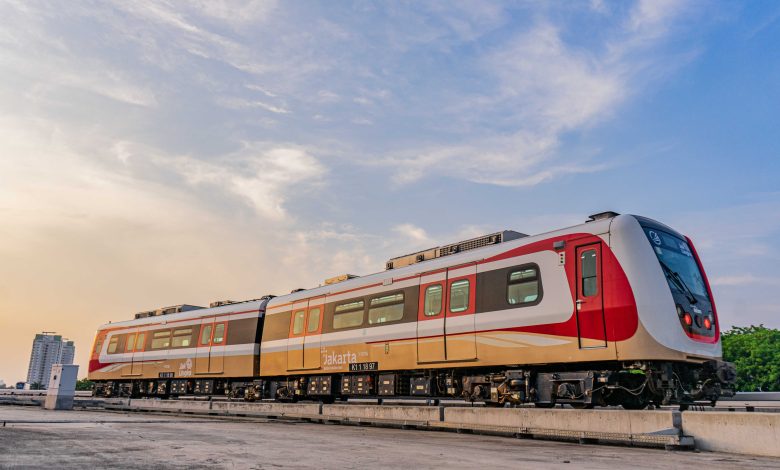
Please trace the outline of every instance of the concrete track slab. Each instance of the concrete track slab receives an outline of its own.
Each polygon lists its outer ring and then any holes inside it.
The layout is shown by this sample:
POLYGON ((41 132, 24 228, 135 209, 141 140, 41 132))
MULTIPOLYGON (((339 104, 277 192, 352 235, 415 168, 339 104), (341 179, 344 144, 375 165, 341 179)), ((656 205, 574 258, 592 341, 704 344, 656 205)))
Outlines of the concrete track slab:
POLYGON ((564 469, 627 468, 637 469, 682 468, 728 469, 741 467, 754 468, 780 468, 779 460, 717 453, 672 452, 652 449, 596 446, 463 434, 362 427, 324 425, 272 420, 234 420, 158 415, 111 413, 96 411, 49 411, 28 407, 0 407, 0 445, 0 468, 244 468, 253 469, 276 468, 336 468, 340 469, 391 468, 560 468, 564 469))

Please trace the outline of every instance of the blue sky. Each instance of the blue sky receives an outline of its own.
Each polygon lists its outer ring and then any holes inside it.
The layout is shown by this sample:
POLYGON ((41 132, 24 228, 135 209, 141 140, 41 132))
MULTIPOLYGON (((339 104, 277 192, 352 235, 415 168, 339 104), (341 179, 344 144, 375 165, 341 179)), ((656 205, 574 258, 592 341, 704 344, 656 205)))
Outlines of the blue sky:
POLYGON ((364 274, 380 270, 388 257, 504 228, 536 233, 584 221, 588 214, 605 210, 646 215, 674 226, 694 239, 708 271, 724 325, 760 323, 780 328, 780 248, 779 122, 780 86, 780 5, 775 2, 336 2, 211 1, 51 2, 0 0, 0 298, 0 329, 6 337, 0 343, 0 379, 22 379, 33 333, 52 329, 77 341, 77 359, 84 364, 95 327, 106 321, 128 318, 136 311, 179 303, 203 304, 223 298, 243 299, 317 285, 326 277, 346 272, 364 274))

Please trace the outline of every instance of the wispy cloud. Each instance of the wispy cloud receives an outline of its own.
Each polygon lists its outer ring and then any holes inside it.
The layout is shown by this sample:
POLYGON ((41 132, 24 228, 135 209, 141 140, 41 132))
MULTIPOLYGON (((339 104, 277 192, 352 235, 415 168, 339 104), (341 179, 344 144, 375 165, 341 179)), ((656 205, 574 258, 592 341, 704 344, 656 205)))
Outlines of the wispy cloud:
POLYGON ((712 283, 716 286, 744 286, 748 285, 755 286, 780 286, 780 278, 757 277, 751 274, 743 274, 745 275, 727 276, 720 276, 713 279, 712 283))

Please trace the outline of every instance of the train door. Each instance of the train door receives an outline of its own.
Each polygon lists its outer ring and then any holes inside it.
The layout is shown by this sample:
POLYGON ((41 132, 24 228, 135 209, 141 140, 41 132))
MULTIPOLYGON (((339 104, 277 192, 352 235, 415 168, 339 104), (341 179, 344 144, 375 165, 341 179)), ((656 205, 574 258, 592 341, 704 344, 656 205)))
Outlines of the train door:
POLYGON ((226 347, 228 330, 227 332, 229 316, 217 319, 214 323, 209 355, 209 373, 224 373, 224 355, 226 347))
POLYGON ((293 303, 288 339, 287 350, 287 370, 299 370, 304 369, 304 344, 306 324, 306 315, 308 304, 308 300, 293 303))
POLYGON ((142 369, 141 357, 140 353, 136 358, 136 339, 139 333, 137 328, 130 333, 128 333, 125 339, 124 352, 125 358, 129 358, 129 367, 123 368, 122 376, 136 376, 141 375, 142 369))
POLYGON ((195 363, 195 374, 205 374, 209 373, 209 361, 211 342, 214 326, 214 318, 210 318, 201 320, 199 337, 196 344, 195 363))
POLYGON ((602 261, 601 250, 601 242, 576 247, 577 276, 577 289, 576 308, 579 343, 580 348, 602 348, 607 346, 603 301, 602 261))
POLYGON ((146 331, 136 331, 136 334, 133 347, 133 355, 131 367, 131 375, 138 376, 142 375, 143 371, 143 353, 145 350, 146 331))
POLYGON ((209 318, 211 319, 202 319, 199 337, 197 343, 195 357, 195 374, 223 373, 224 368, 224 356, 227 334, 227 327, 228 323, 227 318, 223 319, 209 318))
POLYGON ((303 368, 308 369, 319 369, 321 366, 321 353, 320 349, 321 345, 322 321, 324 314, 324 307, 325 297, 321 297, 317 299, 309 299, 306 317, 306 324, 303 349, 303 368))
POLYGON ((475 329, 476 281, 476 263, 468 265, 447 269, 444 330, 445 336, 445 352, 447 361, 456 361, 473 360, 477 358, 475 329))
POLYGON ((417 329, 417 354, 419 363, 434 362, 442 362, 446 360, 444 332, 445 312, 445 298, 446 270, 440 270, 420 275, 420 286, 417 329))

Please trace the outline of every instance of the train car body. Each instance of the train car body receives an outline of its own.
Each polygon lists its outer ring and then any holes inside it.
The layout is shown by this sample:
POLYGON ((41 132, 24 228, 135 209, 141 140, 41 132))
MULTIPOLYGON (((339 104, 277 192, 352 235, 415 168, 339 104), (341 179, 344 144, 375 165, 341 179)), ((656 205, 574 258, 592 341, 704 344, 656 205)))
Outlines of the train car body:
MULTIPOLYGON (((717 312, 703 268, 690 240, 667 226, 642 217, 609 213, 595 216, 586 224, 458 252, 458 246, 441 256, 399 268, 273 298, 258 312, 255 336, 260 340, 253 367, 220 374, 239 385, 225 384, 225 390, 240 390, 244 396, 293 400, 304 398, 327 400, 352 396, 396 396, 459 397, 496 404, 533 402, 542 407, 566 402, 576 406, 613 405, 641 408, 650 403, 686 403, 715 400, 733 381, 733 367, 720 361, 721 349, 717 312)), ((127 322, 105 326, 121 337, 139 326, 127 322)), ((116 372, 104 368, 89 377, 117 380, 116 372)), ((106 342, 103 331, 100 360, 109 360, 106 342)), ((162 370, 156 367, 143 377, 150 380, 162 370)))
POLYGON ((100 394, 109 396, 117 394, 129 396, 165 396, 191 393, 204 394, 223 393, 230 377, 235 379, 256 377, 259 372, 259 351, 265 305, 269 299, 263 299, 210 308, 203 308, 167 315, 161 315, 102 325, 97 333, 89 364, 89 379, 98 383, 100 394))

